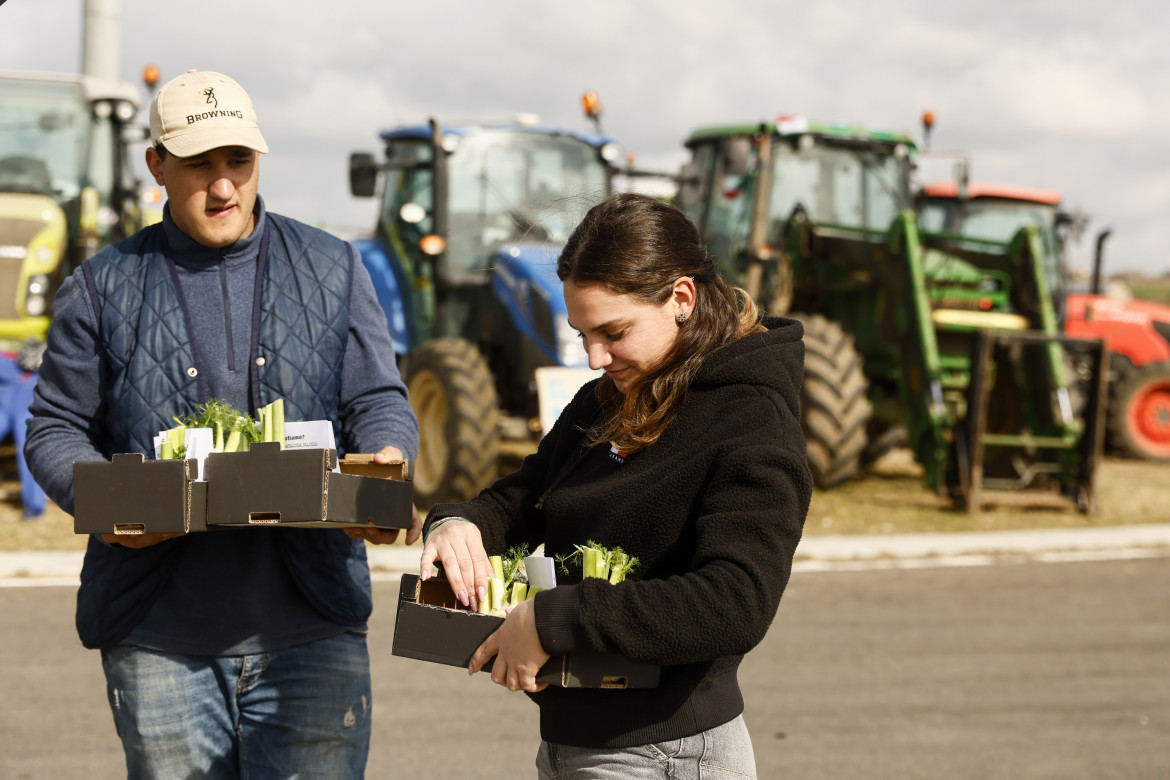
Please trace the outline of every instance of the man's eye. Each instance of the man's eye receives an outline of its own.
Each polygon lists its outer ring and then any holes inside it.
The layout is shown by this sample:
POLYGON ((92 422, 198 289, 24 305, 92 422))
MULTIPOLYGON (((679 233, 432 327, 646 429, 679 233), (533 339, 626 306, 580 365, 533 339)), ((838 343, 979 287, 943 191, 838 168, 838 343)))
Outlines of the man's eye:
POLYGON ((624 330, 615 334, 606 334, 607 339, 612 342, 620 340, 625 334, 624 330))

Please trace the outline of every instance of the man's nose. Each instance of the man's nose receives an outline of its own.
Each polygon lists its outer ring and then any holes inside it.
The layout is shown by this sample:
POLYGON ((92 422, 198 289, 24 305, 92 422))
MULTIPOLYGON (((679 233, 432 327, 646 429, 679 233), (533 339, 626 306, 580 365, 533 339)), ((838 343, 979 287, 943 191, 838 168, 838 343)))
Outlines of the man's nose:
POLYGON ((209 192, 214 198, 225 201, 230 199, 234 195, 235 187, 229 176, 220 174, 210 184, 209 192))

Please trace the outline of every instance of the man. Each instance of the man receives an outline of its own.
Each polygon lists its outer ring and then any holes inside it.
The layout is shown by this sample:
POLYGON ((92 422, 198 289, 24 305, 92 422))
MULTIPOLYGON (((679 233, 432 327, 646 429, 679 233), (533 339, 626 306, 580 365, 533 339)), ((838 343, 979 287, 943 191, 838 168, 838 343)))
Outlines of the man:
MULTIPOLYGON (((252 413, 278 396, 285 400, 287 418, 333 420, 339 451, 376 453, 378 462, 416 455, 418 430, 393 360, 392 344, 368 274, 352 246, 321 231, 267 211, 258 191, 259 154, 268 153, 249 97, 236 82, 218 73, 190 71, 163 86, 152 102, 149 170, 168 195, 163 221, 105 250, 78 269, 61 287, 29 421, 26 455, 37 480, 64 510, 73 512, 72 462, 108 459, 118 452, 152 452, 152 436, 212 397, 252 413)), ((392 542, 398 532, 258 528, 178 536, 90 537, 78 598, 77 625, 84 646, 101 650, 111 706, 131 777, 362 777, 369 745, 371 696, 365 632, 372 601, 363 538, 392 542)), ((406 542, 418 538, 417 516, 406 542)))

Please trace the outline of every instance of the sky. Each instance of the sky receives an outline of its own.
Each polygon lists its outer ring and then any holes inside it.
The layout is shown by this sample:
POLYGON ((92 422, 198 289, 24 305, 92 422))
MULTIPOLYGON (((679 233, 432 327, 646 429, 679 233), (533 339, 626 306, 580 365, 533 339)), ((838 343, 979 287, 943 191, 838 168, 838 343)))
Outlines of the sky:
MULTIPOLYGON (((979 2, 820 0, 603 0, 569 3, 553 0, 329 0, 237 0, 233 3, 120 0, 121 77, 138 83, 144 65, 156 65, 164 82, 191 68, 220 71, 243 83, 254 101, 270 151, 261 164, 261 192, 271 210, 347 234, 370 230, 375 220, 375 203, 348 194, 348 158, 352 151, 377 151, 379 131, 436 117, 445 123, 505 120, 519 113, 535 113, 548 124, 589 131, 579 100, 586 89, 598 92, 604 105, 603 125, 645 168, 675 172, 687 158, 682 142, 696 126, 765 121, 782 114, 901 131, 921 140, 921 114, 936 113, 931 149, 967 153, 975 180, 1061 190, 1066 205, 1089 215, 1088 232, 1069 257, 1074 268, 1090 269, 1095 233, 1109 228, 1104 270, 1170 274, 1170 5, 1163 0, 1114 0, 1107 5, 1046 0, 983 0, 979 2)), ((0 69, 77 72, 82 68, 82 0, 0 0, 0 69)), ((933 163, 923 169, 932 178, 946 177, 951 168, 933 163)))

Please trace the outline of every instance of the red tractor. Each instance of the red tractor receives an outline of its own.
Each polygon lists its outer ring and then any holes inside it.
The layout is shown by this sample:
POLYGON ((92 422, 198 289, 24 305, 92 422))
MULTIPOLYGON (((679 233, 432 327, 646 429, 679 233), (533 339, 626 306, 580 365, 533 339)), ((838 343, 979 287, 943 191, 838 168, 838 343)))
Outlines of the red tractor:
POLYGON ((1072 291, 1062 260, 1074 218, 1060 208, 1060 192, 1002 185, 946 181, 925 186, 918 192, 917 211, 921 229, 978 239, 1007 240, 1024 225, 1035 225, 1039 230, 1047 257, 1047 283, 1062 318, 1064 332, 1071 337, 1104 340, 1111 354, 1109 382, 1110 394, 1107 417, 1107 441, 1112 448, 1130 457, 1170 462, 1170 307, 1144 301, 1108 297, 1100 293, 1102 249, 1109 230, 1098 233, 1092 285, 1087 291, 1072 291))

